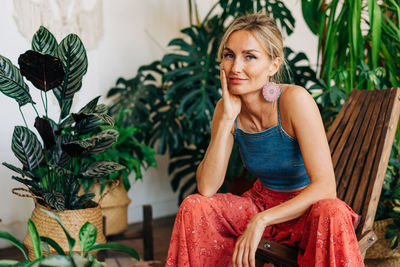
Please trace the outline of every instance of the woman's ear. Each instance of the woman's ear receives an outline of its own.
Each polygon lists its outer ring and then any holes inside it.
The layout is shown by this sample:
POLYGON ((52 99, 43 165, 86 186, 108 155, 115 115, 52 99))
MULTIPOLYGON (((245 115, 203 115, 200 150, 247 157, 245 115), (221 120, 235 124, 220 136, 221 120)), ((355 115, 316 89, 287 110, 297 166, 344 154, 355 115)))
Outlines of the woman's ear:
POLYGON ((271 63, 268 70, 268 76, 272 77, 272 76, 276 74, 279 69, 281 63, 281 59, 280 57, 276 57, 271 63))

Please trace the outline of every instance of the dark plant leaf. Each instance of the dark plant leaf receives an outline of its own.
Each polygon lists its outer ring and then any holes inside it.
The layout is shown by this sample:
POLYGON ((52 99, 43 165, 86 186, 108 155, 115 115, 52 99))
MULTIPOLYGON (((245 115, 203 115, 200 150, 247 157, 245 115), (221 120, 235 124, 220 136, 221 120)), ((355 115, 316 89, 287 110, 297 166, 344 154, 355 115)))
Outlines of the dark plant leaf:
POLYGON ((0 91, 4 94, 14 99, 18 102, 19 106, 23 106, 28 103, 34 103, 30 94, 28 86, 24 81, 22 76, 19 70, 16 66, 12 64, 10 60, 0 55, 0 91))
POLYGON ((62 211, 65 209, 65 199, 64 195, 60 192, 55 192, 53 193, 43 193, 43 196, 46 203, 51 207, 57 210, 62 211))
POLYGON ((93 147, 94 143, 93 142, 89 142, 85 140, 77 140, 79 141, 74 141, 66 143, 61 144, 62 149, 66 152, 69 156, 74 157, 78 156, 88 149, 88 148, 93 147))
POLYGON ((28 177, 36 181, 38 181, 41 179, 34 174, 34 173, 27 170, 23 170, 17 167, 12 165, 5 162, 1 163, 8 168, 18 173, 24 177, 28 177))
POLYGON ((57 242, 52 239, 47 237, 42 236, 40 237, 41 241, 42 241, 46 243, 52 247, 53 247, 53 249, 60 255, 64 255, 65 257, 65 253, 64 251, 57 242))
POLYGON ((60 85, 64 78, 65 73, 62 65, 60 60, 56 57, 47 54, 43 54, 39 52, 29 50, 19 56, 18 62, 20 69, 21 74, 27 78, 35 87, 44 91, 50 90, 60 85))
POLYGON ((44 146, 47 149, 51 149, 56 143, 55 144, 55 139, 52 127, 50 123, 47 119, 38 117, 36 117, 34 126, 38 131, 43 140, 44 146))
POLYGON ((41 145, 36 136, 32 131, 25 127, 21 126, 15 126, 12 139, 12 150, 17 158, 18 158, 23 165, 25 169, 32 171, 34 169, 41 163, 44 157, 41 145))

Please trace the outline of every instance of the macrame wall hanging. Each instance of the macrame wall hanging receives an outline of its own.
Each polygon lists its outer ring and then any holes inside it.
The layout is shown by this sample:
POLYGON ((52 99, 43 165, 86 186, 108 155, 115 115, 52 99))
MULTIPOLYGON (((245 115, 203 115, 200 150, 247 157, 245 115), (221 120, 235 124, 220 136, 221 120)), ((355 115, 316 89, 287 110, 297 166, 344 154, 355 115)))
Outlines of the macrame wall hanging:
POLYGON ((14 18, 20 32, 27 40, 31 41, 32 36, 39 28, 42 25, 51 31, 59 43, 68 33, 74 33, 79 36, 87 49, 95 48, 98 44, 103 34, 102 7, 102 0, 14 0, 14 18))

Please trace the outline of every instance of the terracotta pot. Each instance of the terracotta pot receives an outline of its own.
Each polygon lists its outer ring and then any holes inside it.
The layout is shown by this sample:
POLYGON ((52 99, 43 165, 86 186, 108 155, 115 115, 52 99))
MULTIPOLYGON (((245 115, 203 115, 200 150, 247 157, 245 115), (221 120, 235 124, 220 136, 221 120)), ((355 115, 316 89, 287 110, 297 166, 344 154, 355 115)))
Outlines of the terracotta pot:
MULTIPOLYGON (((97 227, 97 237, 96 242, 103 243, 107 243, 103 231, 102 213, 100 208, 97 204, 92 208, 73 210, 57 211, 44 206, 36 202, 35 203, 35 207, 32 213, 31 218, 35 225, 38 231, 40 236, 48 237, 56 241, 65 252, 68 253, 69 249, 68 241, 64 232, 55 219, 40 211, 39 208, 51 211, 58 214, 64 226, 72 237, 76 240, 75 246, 73 247, 73 251, 80 252, 79 235, 80 228, 87 222, 89 222, 97 227)), ((32 261, 35 257, 29 231, 24 238, 23 243, 28 250, 28 257, 32 261)), ((54 249, 50 246, 50 251, 51 255, 55 255, 56 253, 54 249)))
POLYGON ((89 191, 94 193, 97 195, 93 200, 99 203, 103 214, 106 218, 105 223, 105 232, 106 236, 119 234, 123 232, 127 228, 128 224, 128 206, 131 201, 127 194, 122 182, 121 182, 116 186, 106 187, 103 193, 102 197, 100 197, 100 184, 95 184, 89 191))

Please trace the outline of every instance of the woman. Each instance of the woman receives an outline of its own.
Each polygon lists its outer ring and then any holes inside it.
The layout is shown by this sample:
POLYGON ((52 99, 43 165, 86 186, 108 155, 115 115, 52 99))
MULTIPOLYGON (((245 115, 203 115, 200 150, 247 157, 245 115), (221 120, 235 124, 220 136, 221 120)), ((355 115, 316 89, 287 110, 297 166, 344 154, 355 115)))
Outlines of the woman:
POLYGON ((266 237, 284 244, 297 245, 300 249, 298 261, 300 266, 364 266, 354 230, 359 217, 343 202, 336 198, 336 185, 330 152, 321 118, 316 103, 304 88, 294 85, 278 85, 270 81, 277 79, 284 61, 282 36, 272 20, 263 14, 253 14, 236 19, 224 35, 220 46, 222 98, 216 106, 212 124, 211 140, 204 158, 198 168, 196 176, 199 194, 188 196, 181 205, 174 226, 166 266, 255 266, 255 252, 261 238, 266 237), (252 189, 240 196, 229 194, 215 194, 223 183, 234 140, 238 142, 242 159, 247 169, 259 178, 252 189))

